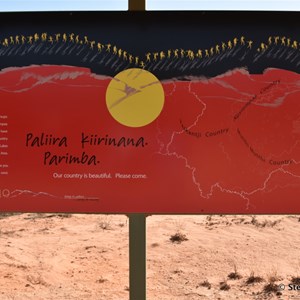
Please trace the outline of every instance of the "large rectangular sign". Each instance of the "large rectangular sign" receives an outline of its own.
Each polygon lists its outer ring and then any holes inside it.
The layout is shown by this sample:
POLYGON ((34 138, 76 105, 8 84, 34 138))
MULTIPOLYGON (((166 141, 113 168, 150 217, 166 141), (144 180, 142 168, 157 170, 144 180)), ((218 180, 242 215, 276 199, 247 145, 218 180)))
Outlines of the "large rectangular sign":
POLYGON ((69 13, 1 14, 0 29, 0 211, 79 212, 126 213, 134 212, 153 213, 300 213, 300 75, 300 15, 296 13, 171 13, 69 13))

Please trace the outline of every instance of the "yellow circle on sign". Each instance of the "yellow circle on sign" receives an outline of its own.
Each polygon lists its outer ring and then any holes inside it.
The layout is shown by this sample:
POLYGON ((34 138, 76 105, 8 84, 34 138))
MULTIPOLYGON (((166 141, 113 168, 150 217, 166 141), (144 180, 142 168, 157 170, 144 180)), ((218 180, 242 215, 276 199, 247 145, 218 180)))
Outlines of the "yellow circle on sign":
POLYGON ((108 86, 106 93, 106 102, 109 112, 116 121, 126 126, 133 127, 141 127, 149 124, 157 118, 163 109, 164 101, 164 91, 161 83, 151 72, 138 68, 131 68, 118 73, 111 81, 108 86))

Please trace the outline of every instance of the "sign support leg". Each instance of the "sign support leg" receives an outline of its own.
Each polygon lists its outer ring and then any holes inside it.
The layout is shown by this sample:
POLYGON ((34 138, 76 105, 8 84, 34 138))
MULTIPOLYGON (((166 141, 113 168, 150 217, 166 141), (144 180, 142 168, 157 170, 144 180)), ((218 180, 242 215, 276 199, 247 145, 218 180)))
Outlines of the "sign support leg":
POLYGON ((146 300, 146 214, 129 214, 129 265, 130 291, 130 300, 146 300))
POLYGON ((145 4, 146 0, 128 0, 128 10, 131 11, 145 11, 146 4, 145 6, 145 4))

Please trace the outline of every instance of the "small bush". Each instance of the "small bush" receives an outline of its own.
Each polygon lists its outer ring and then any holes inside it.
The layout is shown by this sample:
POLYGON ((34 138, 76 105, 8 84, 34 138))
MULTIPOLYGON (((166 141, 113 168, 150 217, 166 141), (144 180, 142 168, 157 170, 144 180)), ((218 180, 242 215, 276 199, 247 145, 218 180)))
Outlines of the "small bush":
POLYGON ((206 218, 206 219, 209 223, 212 219, 212 216, 210 215, 209 214, 206 218))
POLYGON ((266 293, 277 293, 279 288, 278 289, 278 285, 273 282, 270 282, 268 283, 264 286, 263 291, 266 293))
POLYGON ((184 234, 180 232, 176 232, 175 234, 170 237, 171 242, 174 243, 180 243, 184 241, 187 241, 188 239, 185 234, 184 234))
POLYGON ((300 277, 292 277, 291 283, 295 285, 300 285, 300 277))
POLYGON ((96 279, 96 283, 103 283, 107 281, 109 281, 101 276, 97 281, 96 279))
POLYGON ((71 218, 72 216, 72 214, 68 213, 60 213, 55 215, 58 217, 61 218, 71 218))
POLYGON ((99 227, 104 230, 111 230, 112 228, 111 222, 111 218, 108 216, 104 217, 102 217, 99 222, 99 227))
POLYGON ((208 280, 205 280, 199 284, 199 286, 204 287, 208 288, 206 289, 211 289, 211 282, 210 284, 208 280))
POLYGON ((22 213, 6 213, 2 212, 1 214, 0 212, 0 219, 2 219, 12 216, 19 215, 22 213))
POLYGON ((220 282, 220 290, 227 291, 231 288, 230 287, 227 283, 227 281, 222 281, 224 282, 220 282))
POLYGON ((182 270, 178 269, 175 270, 171 273, 176 274, 181 274, 184 272, 182 270))
POLYGON ((256 219, 256 216, 253 216, 251 222, 251 224, 259 228, 271 227, 272 228, 280 222, 280 220, 270 221, 272 220, 264 220, 260 222, 256 219))

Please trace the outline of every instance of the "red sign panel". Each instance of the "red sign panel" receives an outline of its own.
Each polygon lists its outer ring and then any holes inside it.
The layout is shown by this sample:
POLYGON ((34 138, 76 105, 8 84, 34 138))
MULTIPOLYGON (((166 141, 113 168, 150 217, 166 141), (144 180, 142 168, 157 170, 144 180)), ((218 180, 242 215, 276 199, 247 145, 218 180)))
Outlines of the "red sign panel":
MULTIPOLYGON (((300 64, 299 43, 296 39, 274 34, 267 31, 265 39, 259 36, 257 40, 234 34, 224 42, 206 41, 211 47, 192 44, 186 49, 165 47, 160 50, 145 52, 143 56, 128 52, 124 48, 105 41, 101 42, 86 35, 57 33, 53 28, 53 33, 3 34, 1 41, 1 60, 4 65, 0 73, 0 210, 6 211, 77 212, 128 213, 132 212, 155 213, 300 213, 298 201, 300 194, 300 129, 299 74, 291 67, 300 64), (80 65, 85 61, 103 66, 109 66, 108 70, 94 71, 92 67, 80 65), (242 66, 247 64, 259 68, 263 68, 263 72, 254 72, 242 66), (64 55, 73 55, 73 63, 64 64, 64 55), (216 74, 207 75, 224 63, 227 70, 218 69, 216 74), (21 67, 17 59, 31 62, 21 67), (47 59, 42 63, 45 53, 47 59), (80 63, 75 64, 78 56, 80 63), (84 52, 86 59, 80 56, 84 52)), ((228 34, 233 29, 228 25, 228 34)))

